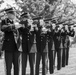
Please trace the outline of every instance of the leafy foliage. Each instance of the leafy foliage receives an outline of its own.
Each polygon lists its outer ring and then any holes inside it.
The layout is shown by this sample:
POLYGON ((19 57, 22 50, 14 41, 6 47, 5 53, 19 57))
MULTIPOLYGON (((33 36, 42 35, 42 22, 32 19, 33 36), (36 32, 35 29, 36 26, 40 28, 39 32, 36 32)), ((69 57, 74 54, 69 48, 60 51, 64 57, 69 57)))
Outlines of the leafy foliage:
POLYGON ((46 18, 53 18, 57 19, 58 23, 59 22, 66 20, 69 22, 69 18, 71 22, 72 20, 70 19, 75 19, 76 17, 76 6, 69 0, 11 0, 12 2, 11 6, 10 3, 6 2, 4 1, 6 0, 1 0, 0 2, 1 6, 3 3, 7 3, 6 6, 9 7, 14 7, 16 11, 17 15, 19 15, 23 12, 29 12, 31 16, 31 17, 42 16, 46 18))
POLYGON ((2 4, 6 3, 6 6, 2 9, 0 7, 0 18, 3 14, 4 15, 3 11, 1 10, 5 10, 3 9, 10 7, 14 7, 17 15, 18 17, 21 13, 25 12, 29 12, 31 16, 32 17, 43 16, 41 17, 48 18, 54 18, 54 19, 58 21, 56 22, 64 22, 70 24, 68 25, 72 24, 76 24, 76 20, 75 22, 76 16, 76 5, 71 2, 71 0, 0 0, 0 6, 1 7, 5 6, 2 4), (13 1, 11 3, 7 2, 9 1, 13 1))

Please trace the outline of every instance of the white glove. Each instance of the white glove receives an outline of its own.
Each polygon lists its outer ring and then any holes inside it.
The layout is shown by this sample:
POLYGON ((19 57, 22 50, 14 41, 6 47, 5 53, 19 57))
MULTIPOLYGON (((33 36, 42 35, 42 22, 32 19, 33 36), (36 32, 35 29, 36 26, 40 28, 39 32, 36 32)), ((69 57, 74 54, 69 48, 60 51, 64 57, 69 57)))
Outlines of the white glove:
POLYGON ((40 19, 40 24, 41 26, 45 25, 45 23, 43 19, 40 19))
POLYGON ((56 25, 54 24, 52 24, 52 28, 55 29, 56 27, 56 25))
POLYGON ((17 22, 15 24, 15 28, 17 29, 23 26, 17 22))

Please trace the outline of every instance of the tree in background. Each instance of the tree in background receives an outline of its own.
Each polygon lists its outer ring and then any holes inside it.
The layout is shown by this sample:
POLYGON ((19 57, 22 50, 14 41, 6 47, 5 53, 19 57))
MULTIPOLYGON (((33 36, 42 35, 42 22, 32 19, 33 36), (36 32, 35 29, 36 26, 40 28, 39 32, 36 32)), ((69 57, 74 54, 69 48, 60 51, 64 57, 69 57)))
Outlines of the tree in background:
MULTIPOLYGON (((50 18, 55 16, 58 17, 61 15, 63 15, 63 13, 64 13, 66 17, 68 13, 69 14, 68 12, 70 11, 71 12, 72 9, 70 7, 71 3, 69 3, 69 0, 65 1, 67 0, 6 0, 8 1, 4 0, 1 0, 0 5, 3 5, 5 2, 5 7, 3 8, 14 7, 15 8, 17 13, 24 12, 28 12, 32 15, 30 16, 37 16, 50 17, 50 18), (65 11, 65 13, 63 12, 65 11)), ((73 5, 73 3, 71 7, 75 6, 73 5)))
MULTIPOLYGON (((0 8, 1 6, 0 10, 2 11, 2 10, 7 8, 10 7, 14 7, 16 12, 17 16, 21 15, 21 13, 25 12, 29 12, 32 18, 34 17, 41 16, 45 18, 55 18, 53 19, 57 20, 58 23, 63 23, 61 22, 68 24, 68 25, 72 24, 76 24, 75 20, 76 18, 76 5, 71 2, 71 0, 0 0, 0 8), (2 7, 5 5, 5 6, 3 9, 2 7)), ((2 16, 3 12, 1 14, 0 12, 0 16, 2 16)))

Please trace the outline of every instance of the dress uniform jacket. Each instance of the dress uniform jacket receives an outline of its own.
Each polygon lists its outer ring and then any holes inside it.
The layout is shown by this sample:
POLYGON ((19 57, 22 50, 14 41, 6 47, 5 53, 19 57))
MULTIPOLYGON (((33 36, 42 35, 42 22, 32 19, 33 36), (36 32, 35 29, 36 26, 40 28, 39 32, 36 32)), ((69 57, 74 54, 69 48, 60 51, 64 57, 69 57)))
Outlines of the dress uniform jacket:
MULTIPOLYGON (((30 32, 28 27, 24 28, 21 28, 19 29, 20 33, 22 36, 22 51, 26 53, 33 53, 37 52, 36 47, 36 40, 35 31, 32 31, 30 32)), ((25 22, 25 26, 26 25, 29 23, 25 22)))
MULTIPOLYGON (((47 36, 48 35, 48 47, 49 47, 49 52, 50 50, 55 50, 55 48, 54 49, 52 49, 53 43, 54 43, 54 38, 53 37, 54 37, 54 30, 51 30, 51 32, 48 32, 47 36)), ((54 47, 56 47, 54 46, 54 47)))
POLYGON ((74 29, 73 31, 72 29, 69 34, 69 36, 74 37, 75 33, 74 29))
POLYGON ((66 47, 65 42, 66 44, 66 38, 67 32, 65 31, 63 32, 61 32, 62 41, 63 47, 64 49, 66 47))
POLYGON ((75 33, 76 32, 72 30, 68 32, 66 36, 67 47, 71 46, 70 45, 70 41, 69 36, 72 37, 74 37, 75 33))
POLYGON ((36 33, 36 42, 37 52, 43 53, 44 52, 48 52, 47 47, 48 47, 47 44, 47 34, 41 34, 41 31, 39 29, 36 33))
MULTIPOLYGON (((1 29, 3 28, 0 29, 4 32, 4 40, 2 50, 9 51, 17 51, 18 49, 17 50, 17 45, 16 45, 13 32, 10 27, 6 28, 1 29)), ((13 23, 13 21, 11 21, 7 18, 8 19, 2 20, 1 27, 4 26, 2 25, 7 25, 11 23, 12 25, 13 23)))
POLYGON ((64 48, 65 48, 69 47, 70 43, 69 36, 73 36, 72 37, 74 36, 74 32, 72 31, 67 32, 66 29, 64 33, 61 33, 61 34, 63 37, 63 44, 64 48))
POLYGON ((55 44, 55 49, 59 49, 60 45, 60 32, 58 31, 59 32, 54 32, 54 37, 53 37, 55 44))
POLYGON ((65 48, 68 48, 70 44, 70 40, 69 37, 70 33, 68 31, 66 34, 65 44, 65 48))

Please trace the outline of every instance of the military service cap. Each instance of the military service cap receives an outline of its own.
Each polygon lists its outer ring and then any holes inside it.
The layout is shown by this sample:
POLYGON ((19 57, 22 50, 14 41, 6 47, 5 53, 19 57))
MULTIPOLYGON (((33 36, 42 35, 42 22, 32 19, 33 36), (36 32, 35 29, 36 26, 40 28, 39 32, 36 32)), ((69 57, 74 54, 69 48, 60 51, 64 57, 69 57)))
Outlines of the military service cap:
POLYGON ((3 10, 7 13, 14 14, 14 12, 13 8, 10 8, 3 10))
POLYGON ((25 12, 21 14, 21 18, 25 17, 28 18, 28 14, 27 16, 28 13, 25 12))

